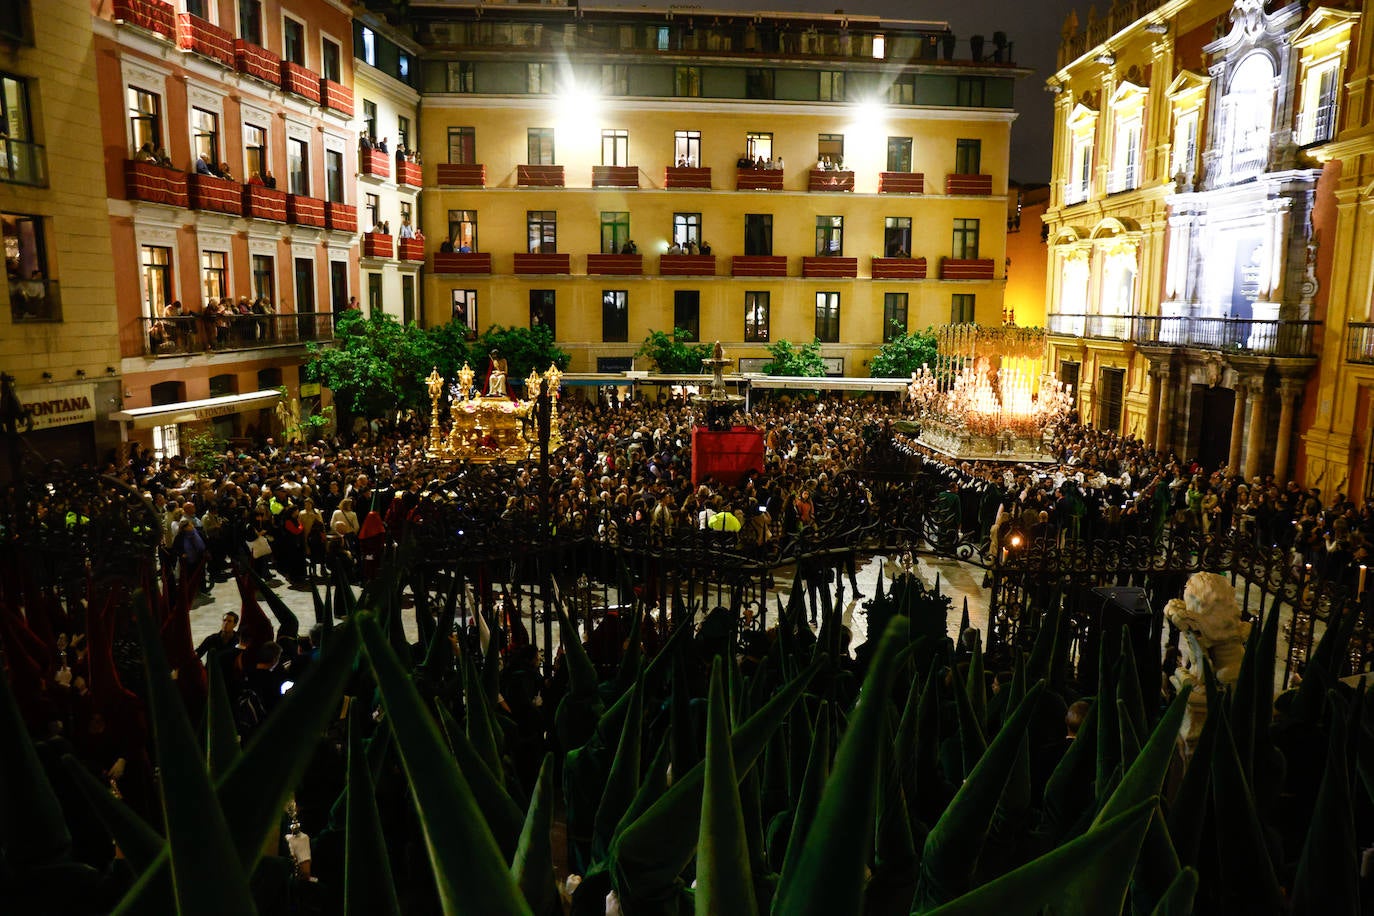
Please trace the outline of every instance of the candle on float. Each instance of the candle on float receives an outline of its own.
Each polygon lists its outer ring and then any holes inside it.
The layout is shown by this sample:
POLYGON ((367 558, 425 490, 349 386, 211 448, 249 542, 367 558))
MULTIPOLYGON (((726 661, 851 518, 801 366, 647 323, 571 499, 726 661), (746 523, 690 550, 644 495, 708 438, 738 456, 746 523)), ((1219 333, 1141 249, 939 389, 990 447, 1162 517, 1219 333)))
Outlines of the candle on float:
POLYGON ((1358 589, 1357 594, 1362 596, 1365 590, 1367 570, 1367 565, 1361 564, 1359 568, 1358 589))

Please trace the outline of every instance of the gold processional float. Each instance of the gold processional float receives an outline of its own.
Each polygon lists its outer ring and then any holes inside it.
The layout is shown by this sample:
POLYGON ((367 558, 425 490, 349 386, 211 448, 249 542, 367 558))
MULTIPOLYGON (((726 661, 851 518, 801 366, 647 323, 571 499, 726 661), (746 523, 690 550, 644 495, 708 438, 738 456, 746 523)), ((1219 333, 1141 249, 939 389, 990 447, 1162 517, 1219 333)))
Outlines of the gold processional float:
POLYGON ((562 443, 559 427, 558 402, 562 374, 553 364, 543 373, 533 369, 525 382, 525 392, 533 397, 516 401, 506 395, 505 360, 494 359, 485 395, 476 386, 474 370, 465 362, 454 384, 448 386, 450 423, 446 432, 440 420, 446 380, 435 368, 426 379, 432 406, 430 431, 426 454, 433 459, 486 463, 496 461, 519 461, 534 457, 538 450, 537 396, 543 383, 549 394, 549 452, 555 451, 562 443))
POLYGON ((1044 329, 963 324, 937 328, 938 354, 934 368, 927 364, 913 374, 907 392, 917 415, 918 441, 954 459, 1026 462, 1054 461, 1049 444, 1054 427, 1068 415, 1073 403, 1073 391, 1056 378, 1055 373, 1043 371, 1046 336, 1044 329))

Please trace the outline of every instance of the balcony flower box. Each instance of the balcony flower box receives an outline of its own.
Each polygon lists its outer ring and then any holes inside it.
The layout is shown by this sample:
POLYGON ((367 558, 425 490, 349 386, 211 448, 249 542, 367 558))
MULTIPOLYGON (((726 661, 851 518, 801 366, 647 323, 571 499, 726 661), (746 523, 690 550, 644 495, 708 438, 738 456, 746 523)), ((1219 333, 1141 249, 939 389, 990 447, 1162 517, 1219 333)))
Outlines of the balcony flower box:
POLYGON ((360 154, 360 170, 364 176, 380 179, 389 179, 391 175, 390 165, 391 161, 391 154, 374 149, 361 149, 360 154))
POLYGON ((855 175, 854 171, 847 171, 812 169, 809 174, 808 190, 814 192, 853 192, 855 175))
POLYGON ((326 202, 316 198, 298 195, 288 195, 287 206, 288 222, 296 225, 319 228, 326 228, 326 202))
POLYGON ((659 276, 709 276, 715 274, 715 255, 677 255, 665 254, 660 257, 659 264, 659 276))
POLYGON ((368 258, 391 258, 394 254, 394 242, 392 236, 374 232, 363 234, 362 256, 368 258))
POLYGON ((947 280, 980 280, 993 279, 995 271, 993 259, 964 259, 942 258, 940 266, 940 279, 947 280))
POLYGON ((188 177, 190 204, 193 209, 237 215, 243 215, 243 198, 242 185, 236 182, 209 175, 192 173, 188 177))
POLYGON ((519 275, 538 275, 571 274, 570 255, 561 253, 528 253, 516 252, 514 256, 514 274, 519 275))
POLYGON ((125 162, 125 175, 126 193, 129 199, 184 208, 189 207, 189 196, 187 175, 179 170, 167 168, 152 163, 129 160, 125 162))
POLYGON ((264 48, 238 38, 235 42, 235 66, 238 71, 275 86, 281 86, 281 58, 264 48))
POLYGON ((399 238, 397 242, 398 256, 401 260, 421 262, 425 261, 424 240, 415 238, 399 238))
POLYGON ((355 206, 334 202, 326 202, 325 207, 325 220, 326 228, 332 231, 349 232, 357 232, 357 210, 355 206))
POLYGON ((280 84, 283 89, 317 104, 321 101, 321 79, 317 74, 300 65, 284 59, 281 63, 280 76, 280 84))
POLYGON ((945 193, 949 195, 961 195, 988 196, 992 194, 992 176, 984 174, 947 174, 945 193))
POLYGON ((665 177, 665 187, 669 189, 711 189, 711 168, 667 167, 665 177))
POLYGON ((524 187, 565 187, 564 167, 557 165, 517 165, 517 185, 524 187))
POLYGON ((177 14, 173 5, 163 0, 114 0, 113 11, 115 21, 140 28, 169 40, 175 40, 177 36, 177 14))
POLYGON ((592 173, 592 188, 639 188, 638 168, 634 166, 593 166, 592 173))
POLYGON ((330 79, 322 78, 320 82, 320 94, 321 104, 326 108, 350 118, 352 117, 354 112, 353 95, 352 89, 330 79))
POLYGON ((397 169, 397 184, 415 188, 423 188, 422 171, 420 164, 410 161, 399 161, 396 163, 397 169))
POLYGON ((287 221, 287 192, 258 185, 249 184, 243 187, 243 215, 252 218, 283 222, 287 221))
POLYGON ((808 256, 802 258, 802 275, 806 278, 857 278, 857 271, 858 259, 851 257, 821 256, 808 256))
POLYGON ((485 166, 481 164, 464 164, 442 163, 437 165, 437 178, 439 186, 474 187, 485 187, 485 166))
POLYGON ((745 276, 752 277, 787 277, 787 256, 759 256, 737 255, 732 257, 732 276, 739 277, 745 276))
POLYGON ((783 190, 784 182, 784 171, 780 169, 738 169, 737 173, 736 190, 783 190))
POLYGON ((871 267, 871 278, 876 279, 910 280, 927 279, 927 263, 925 257, 913 258, 887 258, 873 257, 871 267))
POLYGON ((896 193, 919 194, 924 193, 924 174, 919 172, 881 172, 879 179, 878 193, 896 193))
POLYGON ((611 254, 589 253, 587 257, 587 275, 638 276, 643 274, 642 261, 642 255, 636 254, 611 254))
POLYGON ((488 253, 476 253, 438 252, 433 257, 433 269, 434 273, 453 274, 490 274, 492 270, 492 256, 488 253))
POLYGON ((192 52, 217 62, 228 68, 233 69, 235 65, 235 43, 232 33, 190 13, 178 13, 177 47, 182 50, 192 52))

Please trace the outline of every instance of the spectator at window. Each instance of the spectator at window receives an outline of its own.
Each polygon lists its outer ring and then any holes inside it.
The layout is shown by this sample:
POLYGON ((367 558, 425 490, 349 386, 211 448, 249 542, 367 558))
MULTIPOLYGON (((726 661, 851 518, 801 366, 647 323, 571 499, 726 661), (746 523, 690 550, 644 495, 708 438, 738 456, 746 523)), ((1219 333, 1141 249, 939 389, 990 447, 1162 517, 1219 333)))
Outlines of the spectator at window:
POLYGON ((226 162, 221 162, 218 167, 217 172, 217 176, 228 181, 234 181, 233 176, 229 164, 226 162))
POLYGON ((194 168, 197 175, 215 175, 215 170, 207 155, 202 153, 196 160, 194 168))
POLYGON ((264 182, 259 172, 254 171, 250 177, 248 184, 255 186, 263 186, 264 182))
POLYGON ((156 148, 154 155, 157 164, 166 168, 174 168, 172 160, 164 147, 160 146, 156 148))
POLYGON ((154 151, 151 143, 146 142, 139 147, 134 156, 135 161, 154 164, 158 164, 158 159, 154 151))
POLYGON ((262 181, 265 187, 269 189, 276 189, 277 185, 277 181, 270 171, 264 171, 262 181))
POLYGON ((375 149, 380 152, 385 153, 389 153, 388 142, 389 138, 385 137, 375 143, 375 149))
POLYGON ((410 217, 404 217, 399 232, 400 239, 411 239, 415 238, 415 231, 410 222, 410 217))
POLYGON ((373 149, 374 145, 370 137, 366 133, 359 136, 359 149, 365 151, 369 151, 373 149))
POLYGON ((441 244, 439 248, 439 253, 454 253, 454 246, 452 240, 446 238, 441 244))

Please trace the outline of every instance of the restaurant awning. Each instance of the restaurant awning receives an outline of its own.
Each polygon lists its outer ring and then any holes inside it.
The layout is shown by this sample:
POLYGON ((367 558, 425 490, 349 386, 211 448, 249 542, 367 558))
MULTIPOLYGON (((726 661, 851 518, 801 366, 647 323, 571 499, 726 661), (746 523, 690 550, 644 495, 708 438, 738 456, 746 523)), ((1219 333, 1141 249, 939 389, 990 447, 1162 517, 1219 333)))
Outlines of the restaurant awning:
POLYGON ((253 392, 156 406, 126 409, 109 414, 111 420, 127 423, 134 429, 143 429, 209 420, 217 417, 275 406, 281 396, 277 389, 266 389, 253 392))
POLYGON ((819 377, 774 376, 758 374, 749 374, 745 376, 752 388, 775 388, 779 389, 792 388, 803 390, 876 391, 906 391, 910 378, 819 377))

